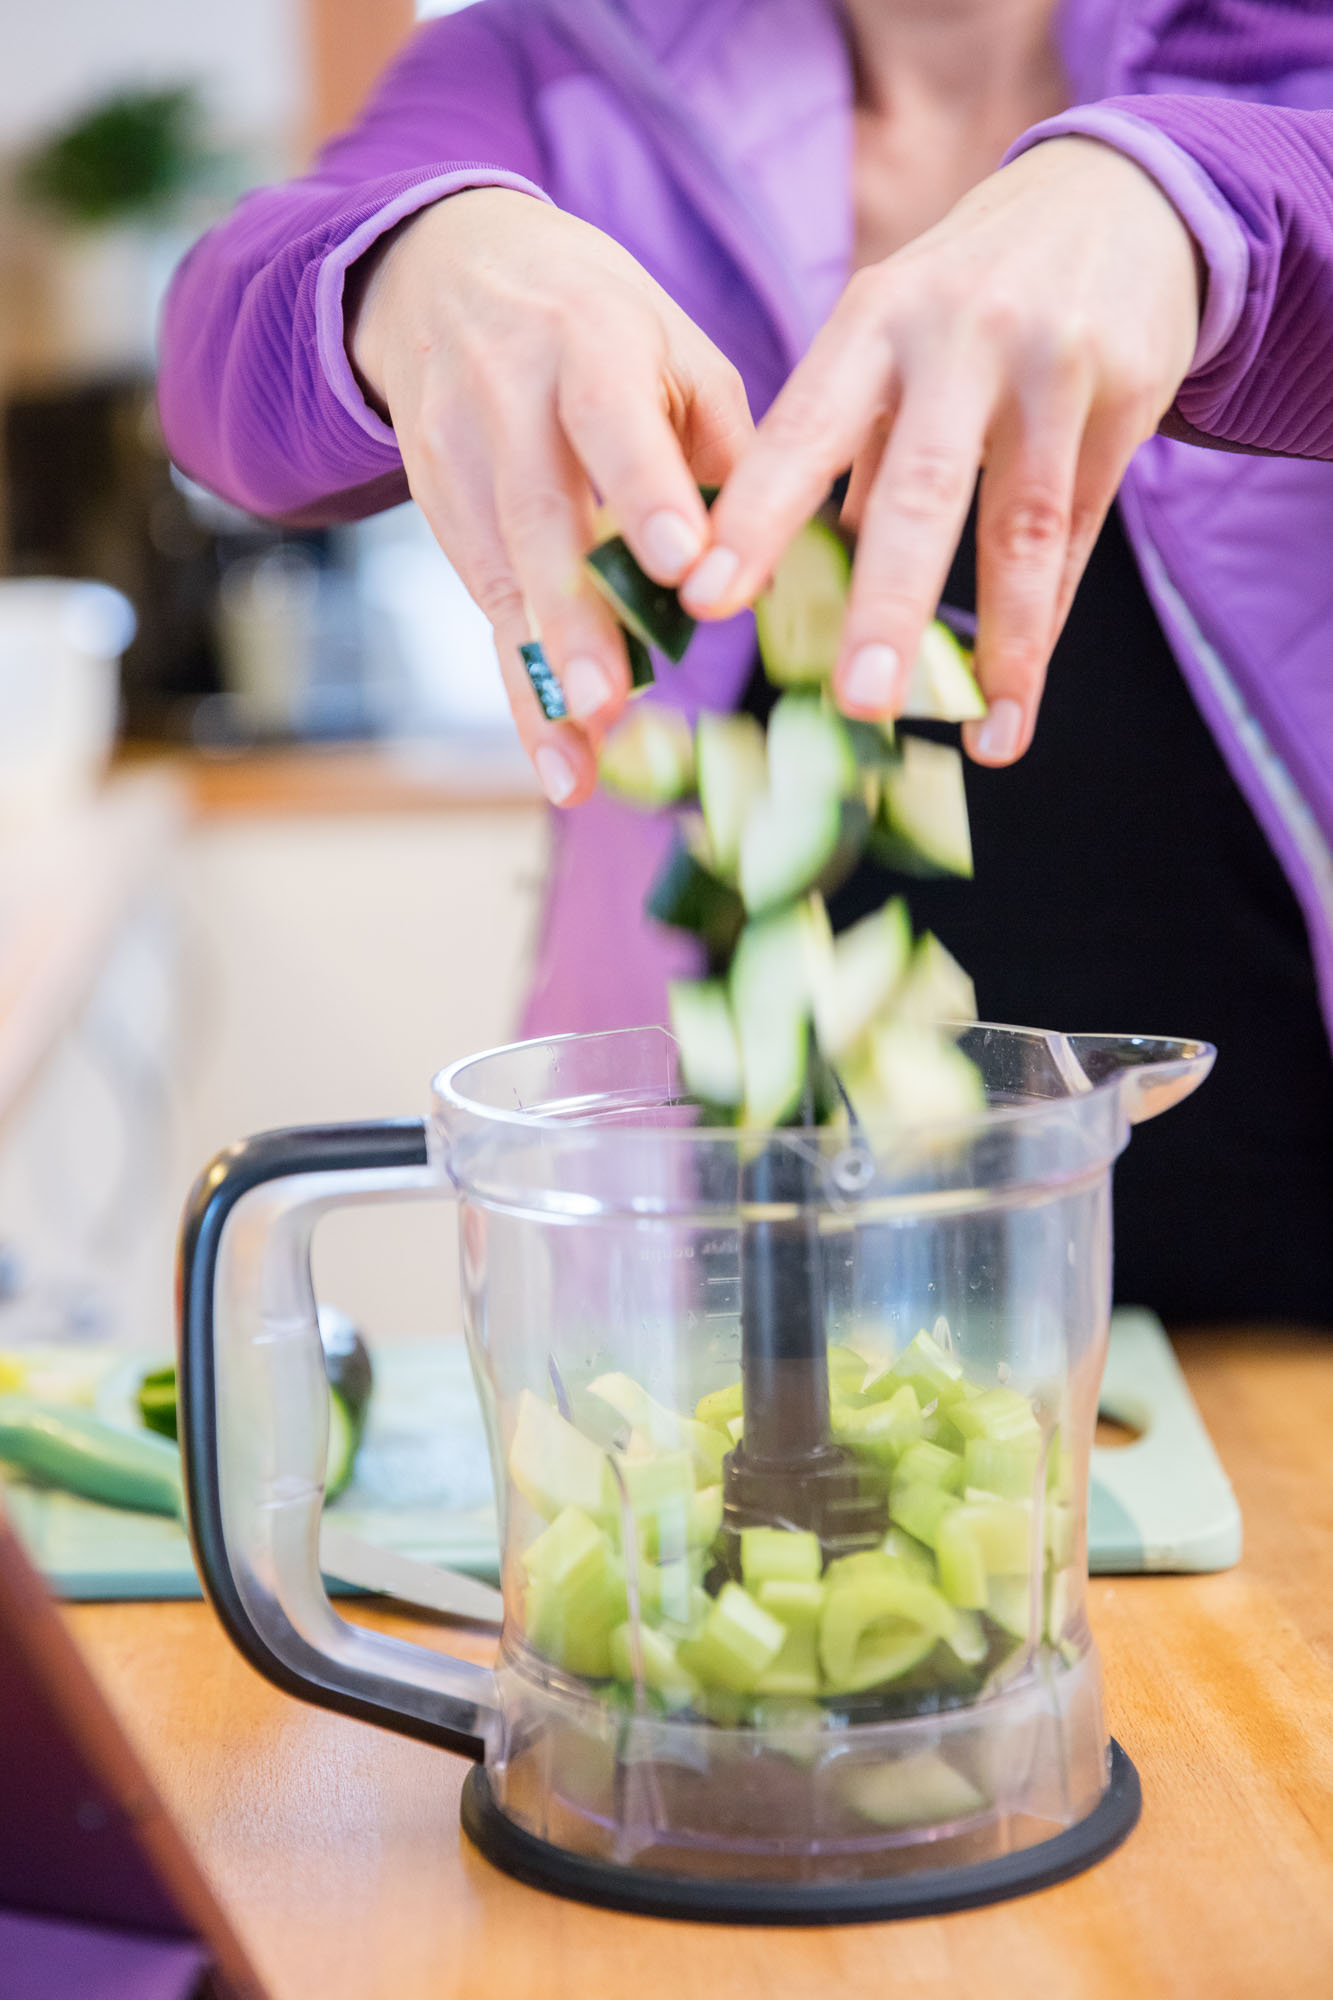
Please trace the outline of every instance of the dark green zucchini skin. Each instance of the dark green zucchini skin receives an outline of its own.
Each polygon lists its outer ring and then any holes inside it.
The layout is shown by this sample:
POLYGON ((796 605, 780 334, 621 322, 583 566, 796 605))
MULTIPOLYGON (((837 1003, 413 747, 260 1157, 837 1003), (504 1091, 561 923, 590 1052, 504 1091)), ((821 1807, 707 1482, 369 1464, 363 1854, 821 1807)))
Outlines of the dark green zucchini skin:
POLYGON ((685 611, 673 587, 656 583, 643 571, 622 536, 614 536, 591 551, 586 559, 594 580, 624 626, 642 644, 656 648, 674 663, 681 661, 696 628, 696 621, 685 611))
MULTIPOLYGON (((362 1435, 373 1386, 373 1370, 369 1351, 360 1333, 348 1321, 324 1311, 320 1330, 330 1391, 343 1401, 357 1443, 362 1435)), ((176 1366, 171 1364, 144 1374, 135 1400, 144 1426, 160 1435, 176 1441, 178 1433, 176 1366)))
POLYGON ((632 632, 622 627, 622 635, 626 648, 630 670, 631 692, 638 692, 653 686, 656 679, 649 648, 632 632))
POLYGON ((673 849, 651 888, 647 905, 648 914, 662 924, 691 933, 703 941, 711 966, 727 962, 745 923, 745 908, 737 891, 704 866, 682 842, 673 849))

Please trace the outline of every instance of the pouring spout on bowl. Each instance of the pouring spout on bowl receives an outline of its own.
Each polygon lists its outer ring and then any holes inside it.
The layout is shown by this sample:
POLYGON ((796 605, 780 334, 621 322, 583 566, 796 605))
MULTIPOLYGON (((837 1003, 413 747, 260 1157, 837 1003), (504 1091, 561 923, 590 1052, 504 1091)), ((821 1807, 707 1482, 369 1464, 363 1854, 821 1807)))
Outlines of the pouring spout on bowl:
POLYGON ((1133 1126, 1165 1112, 1189 1097, 1207 1077, 1217 1056, 1214 1046, 1202 1041, 1130 1035, 1071 1035, 1063 1038, 1092 1087, 1118 1077, 1125 1114, 1133 1126))

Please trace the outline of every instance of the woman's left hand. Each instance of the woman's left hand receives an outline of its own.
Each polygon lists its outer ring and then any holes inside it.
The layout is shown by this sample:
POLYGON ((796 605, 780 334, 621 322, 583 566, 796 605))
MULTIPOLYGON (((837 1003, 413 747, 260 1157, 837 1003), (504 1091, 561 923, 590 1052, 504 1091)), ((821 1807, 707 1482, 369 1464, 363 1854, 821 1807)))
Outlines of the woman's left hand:
POLYGON ((939 225, 880 264, 860 270, 767 414, 711 510, 712 543, 680 590, 686 606, 701 617, 726 617, 755 599, 795 531, 819 508, 836 476, 852 467, 847 515, 859 525, 857 553, 835 690, 847 713, 879 717, 897 712, 924 628, 935 612, 980 473, 977 672, 991 711, 964 732, 971 755, 991 765, 1013 762, 1030 743, 1048 659, 1092 547, 1130 459, 1170 406, 1194 355, 1200 308, 1200 265, 1192 238, 1169 201, 1135 162, 1096 141, 1072 136, 1041 143, 973 190, 939 225))

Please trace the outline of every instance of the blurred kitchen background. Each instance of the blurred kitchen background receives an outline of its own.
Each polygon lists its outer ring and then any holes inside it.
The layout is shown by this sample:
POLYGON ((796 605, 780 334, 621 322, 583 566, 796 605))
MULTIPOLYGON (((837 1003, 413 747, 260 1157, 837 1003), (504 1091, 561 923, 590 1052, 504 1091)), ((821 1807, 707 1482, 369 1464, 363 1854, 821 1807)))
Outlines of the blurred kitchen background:
MULTIPOLYGON (((411 23, 411 0, 233 0, 218 9, 165 0, 52 0, 10 13, 0 74, 0 1349, 170 1351, 173 1235, 189 1179, 217 1147, 263 1126, 422 1111, 434 1068, 513 1033, 544 864, 545 819, 506 717, 488 631, 411 506, 332 534, 282 534, 202 493, 169 464, 154 418, 154 325, 168 273, 190 242, 247 187, 291 172, 348 117, 411 23)), ((452 1218, 433 1206, 332 1218, 316 1253, 320 1292, 377 1332, 421 1332, 456 1324, 452 1218)))

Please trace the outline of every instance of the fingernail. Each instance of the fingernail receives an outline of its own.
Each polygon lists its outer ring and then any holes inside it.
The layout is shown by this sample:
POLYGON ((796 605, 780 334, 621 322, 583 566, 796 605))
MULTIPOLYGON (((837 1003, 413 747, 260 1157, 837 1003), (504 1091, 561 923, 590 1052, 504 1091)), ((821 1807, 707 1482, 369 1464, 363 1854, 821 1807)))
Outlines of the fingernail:
POLYGON ((899 658, 893 647, 880 643, 863 645, 853 656, 842 682, 842 698, 856 708, 881 716, 891 707, 899 674, 899 658))
POLYGON ((544 745, 536 751, 534 761, 541 784, 549 800, 556 805, 564 804, 575 788, 576 777, 565 757, 551 745, 544 745))
POLYGON ((560 677, 565 693, 568 713, 576 719, 585 720, 593 716, 613 698, 614 686, 605 668, 594 657, 580 656, 566 662, 560 677))
POLYGON ((651 568, 671 577, 677 576, 697 559, 702 545, 702 535, 683 517, 671 510, 660 510, 647 517, 642 526, 640 537, 643 552, 651 568))
POLYGON ((739 556, 721 545, 710 550, 694 572, 683 584, 680 594, 688 608, 708 609, 724 597, 739 568, 739 556))
POLYGON ((1011 760, 1017 752, 1022 733, 1023 711, 1020 703, 1009 698, 999 698, 990 704, 987 716, 975 736, 975 750, 982 757, 1002 762, 1011 760))

